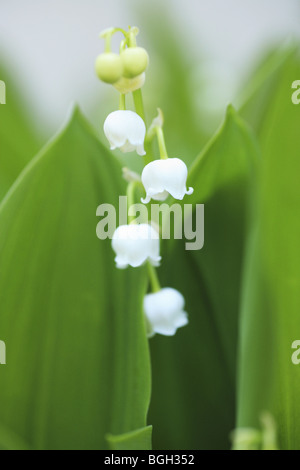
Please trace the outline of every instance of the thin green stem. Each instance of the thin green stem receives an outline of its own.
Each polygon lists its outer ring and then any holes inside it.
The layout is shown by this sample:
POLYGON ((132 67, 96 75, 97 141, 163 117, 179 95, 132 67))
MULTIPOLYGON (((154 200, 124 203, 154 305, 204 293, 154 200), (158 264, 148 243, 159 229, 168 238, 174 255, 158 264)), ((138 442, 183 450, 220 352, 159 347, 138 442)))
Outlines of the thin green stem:
POLYGON ((102 31, 99 36, 101 37, 99 38, 104 38, 104 40, 107 36, 111 36, 113 35, 117 32, 121 32, 126 38, 128 36, 128 32, 126 31, 122 28, 116 27, 111 27, 113 28, 108 28, 102 31))
POLYGON ((147 264, 147 268, 150 281, 151 287, 153 293, 160 291, 161 289, 160 283, 158 277, 156 270, 151 264, 148 260, 147 264))
POLYGON ((131 34, 129 36, 129 47, 136 47, 137 45, 136 39, 135 35, 131 34))
POLYGON ((120 95, 119 104, 119 110, 126 110, 126 97, 125 97, 126 95, 121 93, 120 95))
MULTIPOLYGON (((128 184, 127 189, 126 195, 127 197, 127 212, 128 212, 130 207, 135 204, 135 191, 137 183, 136 181, 133 181, 128 184)), ((129 216, 128 214, 128 223, 130 224, 134 222, 135 218, 134 216, 129 216)))
POLYGON ((132 93, 133 95, 134 104, 136 112, 144 121, 146 125, 146 120, 144 107, 142 93, 141 89, 137 89, 139 90, 136 90, 132 93))
POLYGON ((110 53, 111 51, 111 40, 112 36, 111 34, 107 34, 105 38, 105 53, 110 53))
POLYGON ((127 42, 128 42, 126 38, 124 39, 123 39, 120 45, 120 53, 122 53, 126 48, 127 42))
POLYGON ((148 130, 146 136, 146 141, 149 143, 151 143, 156 136, 156 127, 151 126, 148 130))
POLYGON ((108 28, 100 33, 100 38, 104 39, 105 41, 105 52, 107 53, 111 52, 111 41, 112 37, 115 33, 119 31, 123 33, 125 35, 127 34, 126 31, 121 28, 108 28))
POLYGON ((114 29, 114 33, 117 32, 121 32, 126 38, 127 33, 128 35, 127 30, 126 32, 123 28, 117 27, 115 28, 114 29))
POLYGON ((156 129, 156 131, 158 142, 160 154, 160 158, 163 159, 168 159, 168 155, 165 141, 163 129, 161 127, 157 126, 156 129))
MULTIPOLYGON (((136 113, 142 118, 145 123, 146 127, 147 126, 145 113, 143 99, 142 92, 140 88, 132 93, 136 113)), ((146 165, 152 161, 153 159, 153 155, 152 142, 145 139, 145 141, 144 145, 146 154, 144 157, 144 164, 146 165)))
POLYGON ((137 45, 136 37, 139 31, 136 27, 132 27, 134 28, 129 28, 128 37, 128 43, 129 47, 136 47, 137 45))

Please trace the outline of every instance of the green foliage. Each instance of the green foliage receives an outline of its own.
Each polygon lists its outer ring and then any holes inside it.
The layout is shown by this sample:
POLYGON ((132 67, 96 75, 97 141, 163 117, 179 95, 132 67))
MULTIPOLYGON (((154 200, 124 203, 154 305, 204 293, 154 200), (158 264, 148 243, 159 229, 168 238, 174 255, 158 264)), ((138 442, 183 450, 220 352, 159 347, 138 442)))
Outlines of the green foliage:
MULTIPOLYGON (((185 251, 183 242, 177 241, 164 256, 160 276, 164 286, 173 286, 183 292, 187 301, 187 310, 190 316, 190 326, 178 332, 175 338, 168 339, 159 336, 150 342, 153 365, 153 394, 150 421, 154 427, 154 447, 180 449, 225 449, 229 447, 228 435, 235 425, 235 370, 239 305, 239 294, 246 223, 246 209, 248 193, 257 157, 252 135, 238 117, 233 109, 229 108, 224 125, 196 161, 190 173, 188 184, 196 188, 194 193, 186 203, 205 203, 205 247, 200 251, 185 251)), ((166 248, 171 244, 168 240, 166 248)))
POLYGON ((107 435, 106 438, 107 441, 111 450, 140 450, 151 449, 152 443, 152 426, 147 426, 147 427, 128 433, 119 436, 107 435))
MULTIPOLYGON (((263 58, 254 72, 252 77, 243 88, 238 100, 241 115, 251 126, 259 137, 265 125, 268 125, 268 114, 270 114, 270 107, 276 97, 277 90, 282 85, 286 68, 289 66, 290 61, 294 58, 298 48, 297 45, 286 44, 277 49, 273 50, 263 58)), ((291 89, 291 83, 287 86, 287 91, 291 89)))
POLYGON ((22 110, 23 101, 15 87, 13 86, 11 78, 4 69, 0 66, 0 79, 9 85, 6 90, 6 105, 0 105, 0 140, 1 144, 0 169, 0 201, 22 170, 38 150, 40 144, 39 140, 34 134, 28 122, 28 118, 22 110))
POLYGON ((0 246, 1 270, 0 277, 0 334, 5 339, 9 358, 8 365, 0 370, 0 421, 5 428, 18 435, 33 449, 97 449, 106 447, 105 434, 121 435, 145 427, 150 393, 150 373, 148 347, 142 311, 142 301, 147 285, 146 273, 144 269, 121 272, 115 268, 110 242, 100 242, 96 237, 96 207, 105 202, 117 205, 119 196, 124 190, 120 167, 94 136, 79 112, 75 110, 67 126, 33 161, 22 174, 0 208, 0 246))
MULTIPOLYGON (((193 158, 206 141, 206 133, 196 119, 192 93, 189 83, 190 57, 182 51, 172 30, 155 23, 157 33, 153 38, 153 18, 146 12, 148 25, 159 60, 165 62, 157 85, 155 102, 165 110, 167 140, 170 144, 170 155, 182 157, 190 166, 188 185, 195 188, 195 193, 182 203, 205 204, 205 245, 202 251, 185 251, 184 241, 167 241, 162 244, 163 264, 158 273, 163 287, 173 286, 184 294, 191 324, 171 338, 157 336, 150 341, 153 379, 151 409, 147 420, 151 389, 150 362, 141 303, 149 285, 145 268, 120 271, 115 268, 110 242, 96 240, 96 207, 103 202, 118 206, 118 196, 126 193, 120 163, 102 145, 78 110, 74 110, 67 126, 34 158, 40 143, 27 123, 26 113, 20 112, 20 101, 9 87, 6 106, 0 106, 0 199, 11 189, 0 206, 0 339, 6 341, 8 364, 0 368, 0 449, 150 449, 153 432, 154 449, 225 449, 230 447, 229 434, 235 428, 250 428, 256 436, 263 411, 271 413, 273 443, 276 423, 280 448, 299 449, 300 409, 298 405, 300 371, 291 361, 291 344, 297 337, 300 307, 299 294, 300 224, 298 214, 300 199, 298 179, 300 173, 299 108, 291 103, 291 83, 300 77, 300 64, 294 49, 278 50, 265 58, 244 90, 240 114, 229 107, 223 124, 194 162, 193 158)), ((154 104, 153 96, 148 93, 147 101, 154 104)), ((239 429, 237 435, 248 436, 239 429)))
POLYGON ((252 239, 249 245, 249 250, 243 297, 241 330, 238 421, 239 426, 256 426, 261 412, 266 409, 272 412, 277 423, 281 449, 299 449, 300 411, 298 398, 300 387, 300 369, 291 363, 292 342, 298 338, 300 302, 299 292, 300 284, 299 246, 300 230, 299 211, 300 199, 299 186, 300 162, 299 158, 300 150, 299 131, 300 119, 299 108, 291 103, 291 85, 296 78, 300 76, 300 61, 294 53, 280 70, 281 79, 273 90, 260 131, 260 137, 263 157, 260 174, 257 208, 252 239))

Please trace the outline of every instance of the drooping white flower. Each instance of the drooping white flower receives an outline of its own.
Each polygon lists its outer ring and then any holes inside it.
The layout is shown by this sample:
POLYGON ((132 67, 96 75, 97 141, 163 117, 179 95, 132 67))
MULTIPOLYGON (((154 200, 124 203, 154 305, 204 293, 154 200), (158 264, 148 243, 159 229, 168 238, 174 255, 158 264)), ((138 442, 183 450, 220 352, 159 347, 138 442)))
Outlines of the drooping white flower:
POLYGON ((143 265, 147 260, 154 266, 159 266, 161 259, 159 252, 159 235, 155 229, 149 224, 132 224, 130 225, 124 225, 117 228, 112 239, 112 247, 116 254, 115 260, 118 268, 123 270, 129 266, 136 267, 143 265))
POLYGON ((140 155, 145 155, 144 143, 146 132, 146 127, 142 118, 134 112, 129 110, 119 110, 111 113, 106 119, 104 125, 104 132, 110 144, 112 150, 118 148, 124 153, 135 151, 140 155))
POLYGON ((144 299, 144 310, 148 325, 149 331, 148 336, 151 337, 156 333, 167 336, 172 336, 176 333, 177 329, 188 324, 188 318, 187 314, 184 310, 185 302, 184 298, 180 292, 172 288, 162 288, 160 291, 146 295, 144 299))
POLYGON ((193 193, 193 188, 186 189, 186 184, 188 173, 187 167, 183 161, 177 158, 168 158, 154 161, 146 165, 142 173, 142 182, 146 191, 146 198, 141 201, 146 204, 150 202, 151 198, 158 201, 162 201, 166 200, 169 194, 176 199, 182 200, 186 194, 189 195, 193 193))

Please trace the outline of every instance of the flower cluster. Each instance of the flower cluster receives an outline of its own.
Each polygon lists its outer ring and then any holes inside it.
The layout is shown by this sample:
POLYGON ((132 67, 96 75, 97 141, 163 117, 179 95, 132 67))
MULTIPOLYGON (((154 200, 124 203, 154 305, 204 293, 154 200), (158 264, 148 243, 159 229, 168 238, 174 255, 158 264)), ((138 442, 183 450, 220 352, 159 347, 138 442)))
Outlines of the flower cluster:
MULTIPOLYGON (((146 50, 137 46, 136 37, 138 33, 138 29, 134 27, 126 31, 120 28, 112 28, 104 31, 101 35, 105 40, 105 52, 98 57, 96 63, 96 73, 101 80, 114 86, 120 93, 120 104, 119 109, 109 114, 104 123, 104 132, 109 142, 111 150, 119 149, 123 153, 135 151, 139 156, 145 156, 146 162, 145 166, 140 177, 132 172, 136 176, 130 179, 127 193, 130 204, 134 202, 134 196, 137 185, 141 185, 144 189, 146 197, 141 199, 144 204, 148 204, 151 200, 158 201, 164 201, 170 196, 178 200, 183 200, 184 196, 192 194, 194 188, 187 188, 188 169, 181 159, 168 157, 163 130, 163 116, 160 110, 157 118, 155 118, 147 132, 142 101, 141 89, 145 81, 145 73, 149 63, 149 58, 146 50), (111 37, 117 32, 121 32, 124 37, 120 46, 120 53, 116 54, 111 51, 111 37), (151 141, 157 136, 160 153, 160 159, 154 159, 151 153, 151 141), (129 92, 133 93, 135 112, 126 109, 125 97, 129 92)), ((181 293, 172 288, 160 288, 159 282, 155 268, 159 266, 161 260, 160 251, 160 238, 157 229, 149 223, 138 224, 133 221, 128 225, 122 225, 117 228, 112 239, 112 247, 116 255, 115 260, 117 268, 124 269, 130 266, 134 268, 147 264, 152 291, 144 297, 144 311, 148 335, 150 337, 157 333, 163 335, 171 336, 175 334, 178 328, 185 326, 188 322, 188 317, 184 309, 185 301, 181 293)))
POLYGON ((138 28, 130 28, 128 33, 120 28, 111 28, 101 32, 101 37, 105 39, 106 44, 104 53, 98 56, 95 66, 98 77, 104 82, 113 85, 120 93, 124 94, 135 91, 143 86, 145 82, 145 72, 149 63, 149 57, 146 50, 136 45, 136 36, 138 33, 138 28), (111 37, 118 31, 122 32, 125 37, 120 46, 120 54, 113 53, 111 50, 111 37))

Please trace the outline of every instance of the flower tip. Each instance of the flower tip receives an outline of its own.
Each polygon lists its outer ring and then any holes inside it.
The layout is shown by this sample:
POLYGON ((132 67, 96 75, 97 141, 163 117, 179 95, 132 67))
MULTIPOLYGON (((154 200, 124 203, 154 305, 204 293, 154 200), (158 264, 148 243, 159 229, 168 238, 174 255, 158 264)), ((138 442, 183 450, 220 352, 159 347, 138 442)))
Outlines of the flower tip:
POLYGON ((145 156, 146 154, 145 150, 143 149, 145 148, 142 148, 137 151, 137 152, 139 156, 145 156))
POLYGON ((157 258, 153 260, 152 258, 151 262, 152 266, 156 267, 160 267, 161 262, 162 258, 160 255, 158 258, 157 256, 157 258))
POLYGON ((186 195, 192 195, 194 191, 194 188, 190 187, 189 188, 186 193, 186 195))
POLYGON ((115 259, 115 261, 117 269, 125 270, 128 266, 129 265, 125 263, 120 260, 118 256, 115 259))

